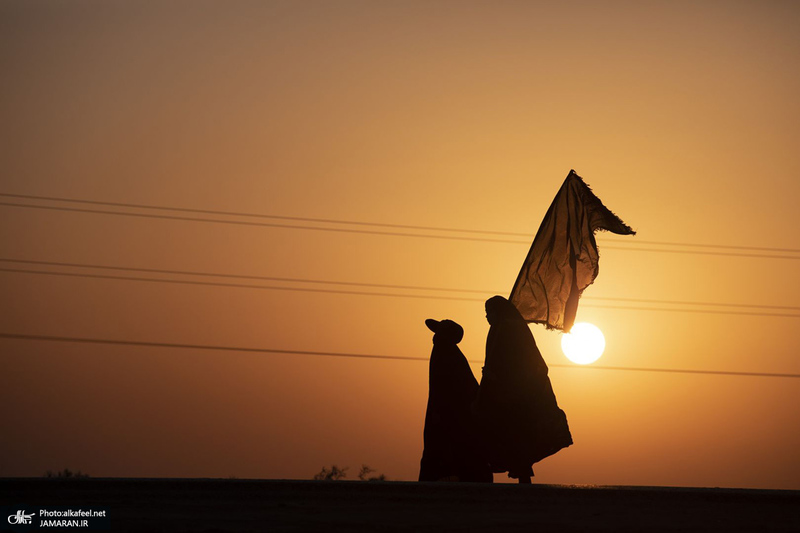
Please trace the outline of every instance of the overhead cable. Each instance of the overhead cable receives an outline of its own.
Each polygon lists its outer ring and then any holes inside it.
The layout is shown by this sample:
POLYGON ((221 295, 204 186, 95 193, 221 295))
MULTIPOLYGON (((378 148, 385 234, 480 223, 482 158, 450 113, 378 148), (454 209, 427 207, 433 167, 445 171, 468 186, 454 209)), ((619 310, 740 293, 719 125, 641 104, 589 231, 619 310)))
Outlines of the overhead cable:
MULTIPOLYGON (((527 240, 500 239, 483 237, 461 237, 454 235, 438 235, 427 233, 413 233, 313 226, 301 226, 288 224, 262 223, 180 216, 160 215, 114 211, 108 211, 13 203, 0 203, 3 206, 100 214, 198 222, 230 224, 304 230, 328 231, 410 237, 518 244, 529 244, 531 234, 527 233, 387 223, 265 214, 229 211, 160 206, 144 204, 87 200, 47 196, 0 193, 0 197, 57 202, 74 203, 133 209, 141 209, 212 215, 330 224, 346 225, 469 234, 527 237, 527 240)), ((601 239, 610 243, 623 242, 629 245, 652 245, 674 247, 690 247, 696 250, 685 250, 619 247, 605 245, 603 249, 610 249, 664 253, 675 253, 780 259, 800 259, 792 256, 757 253, 734 253, 703 251, 695 248, 705 248, 763 252, 779 252, 800 254, 800 249, 794 248, 766 247, 636 240, 632 242, 613 239, 601 239)))
MULTIPOLYGON (((126 276, 117 276, 87 273, 64 272, 22 269, 0 268, 0 272, 96 279, 174 284, 187 285, 288 291, 355 295, 368 296, 442 300, 483 302, 485 298, 399 293, 371 292, 303 287, 274 286, 189 280, 183 280, 126 276)), ((713 310, 684 308, 617 306, 601 304, 581 304, 585 308, 596 308, 620 310, 655 311, 749 316, 800 318, 800 314, 713 310)))
MULTIPOLYGON (((484 294, 500 294, 506 292, 502 290, 487 290, 395 284, 386 284, 333 280, 236 274, 179 270, 119 266, 65 262, 33 260, 27 260, 12 258, 0 258, 0 262, 4 262, 33 265, 105 270, 200 277, 270 281, 311 284, 336 285, 407 290, 484 294)), ((635 303, 650 303, 674 305, 681 305, 787 310, 793 310, 800 311, 800 306, 789 306, 691 301, 617 297, 583 296, 581 301, 590 300, 617 301, 635 303)), ((35 273, 41 271, 19 270, 25 273, 35 273)))
MULTIPOLYGON (((277 348, 261 348, 198 344, 169 343, 91 338, 23 334, 0 333, 0 338, 14 340, 37 341, 106 345, 129 346, 156 348, 215 351, 224 351, 246 353, 262 353, 354 358, 417 361, 430 361, 427 357, 363 354, 340 352, 297 350, 277 348)), ((550 364, 549 367, 566 368, 575 368, 601 370, 632 371, 666 373, 699 374, 749 377, 800 378, 800 374, 785 373, 743 372, 694 369, 677 369, 607 366, 550 364)), ((474 360, 468 360, 474 364, 480 364, 484 361, 474 360)))

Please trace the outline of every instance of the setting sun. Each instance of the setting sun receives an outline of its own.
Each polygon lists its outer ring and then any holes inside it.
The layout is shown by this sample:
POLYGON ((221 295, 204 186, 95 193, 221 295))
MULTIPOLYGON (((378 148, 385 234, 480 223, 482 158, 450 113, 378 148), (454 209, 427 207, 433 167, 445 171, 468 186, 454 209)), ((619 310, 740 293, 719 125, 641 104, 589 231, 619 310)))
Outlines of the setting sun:
POLYGON ((561 345, 564 353, 570 361, 579 364, 589 364, 595 362, 603 353, 605 346, 605 339, 601 330, 592 324, 588 323, 576 323, 569 333, 563 335, 561 345))

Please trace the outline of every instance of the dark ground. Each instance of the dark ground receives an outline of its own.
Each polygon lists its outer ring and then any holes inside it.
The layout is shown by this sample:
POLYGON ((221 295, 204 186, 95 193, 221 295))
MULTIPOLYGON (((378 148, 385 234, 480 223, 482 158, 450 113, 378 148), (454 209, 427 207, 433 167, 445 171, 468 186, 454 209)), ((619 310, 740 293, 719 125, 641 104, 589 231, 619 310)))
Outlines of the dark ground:
MULTIPOLYGON (((338 482, 216 479, 90 479, 0 478, 0 506, 10 510, 22 504, 32 509, 50 506, 67 506, 78 509, 106 507, 112 531, 176 531, 180 532, 309 531, 341 532, 345 531, 416 532, 466 531, 507 532, 575 532, 598 531, 630 532, 705 531, 800 532, 800 491, 766 491, 762 490, 535 485, 528 486, 398 482, 338 482)), ((2 515, 0 529, 8 526, 7 517, 2 515)))

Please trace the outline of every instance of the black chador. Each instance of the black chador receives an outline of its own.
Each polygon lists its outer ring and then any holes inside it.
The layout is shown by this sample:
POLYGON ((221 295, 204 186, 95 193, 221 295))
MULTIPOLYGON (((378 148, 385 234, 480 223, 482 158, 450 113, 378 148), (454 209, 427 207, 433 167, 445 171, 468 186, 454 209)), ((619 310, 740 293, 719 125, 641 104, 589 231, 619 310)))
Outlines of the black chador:
POLYGON ((479 386, 465 357, 457 345, 463 337, 463 328, 451 320, 437 321, 429 318, 425 323, 434 333, 429 373, 429 395, 424 430, 424 449, 421 462, 419 481, 457 481, 492 482, 493 477, 488 462, 488 455, 478 438, 478 434, 471 412, 472 404, 476 397, 479 386))
POLYGON ((528 326, 514 305, 498 295, 486 301, 487 318, 491 326, 487 339, 485 366, 475 410, 489 449, 489 460, 494 472, 507 472, 510 477, 529 483, 533 474, 532 465, 573 443, 565 414, 558 406, 548 375, 548 369, 528 326))

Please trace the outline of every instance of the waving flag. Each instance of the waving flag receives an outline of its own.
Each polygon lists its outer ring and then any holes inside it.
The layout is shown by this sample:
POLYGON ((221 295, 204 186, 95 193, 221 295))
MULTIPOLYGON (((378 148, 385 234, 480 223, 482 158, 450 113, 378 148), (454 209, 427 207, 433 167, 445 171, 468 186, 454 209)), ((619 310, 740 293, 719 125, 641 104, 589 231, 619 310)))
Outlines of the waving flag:
POLYGON ((622 235, 632 235, 636 232, 608 209, 575 172, 571 170, 549 208, 541 224, 513 288, 509 299, 517 308, 526 321, 545 324, 548 329, 557 329, 569 332, 574 322, 580 295, 598 276, 599 254, 594 234, 598 230, 605 230, 622 235))

